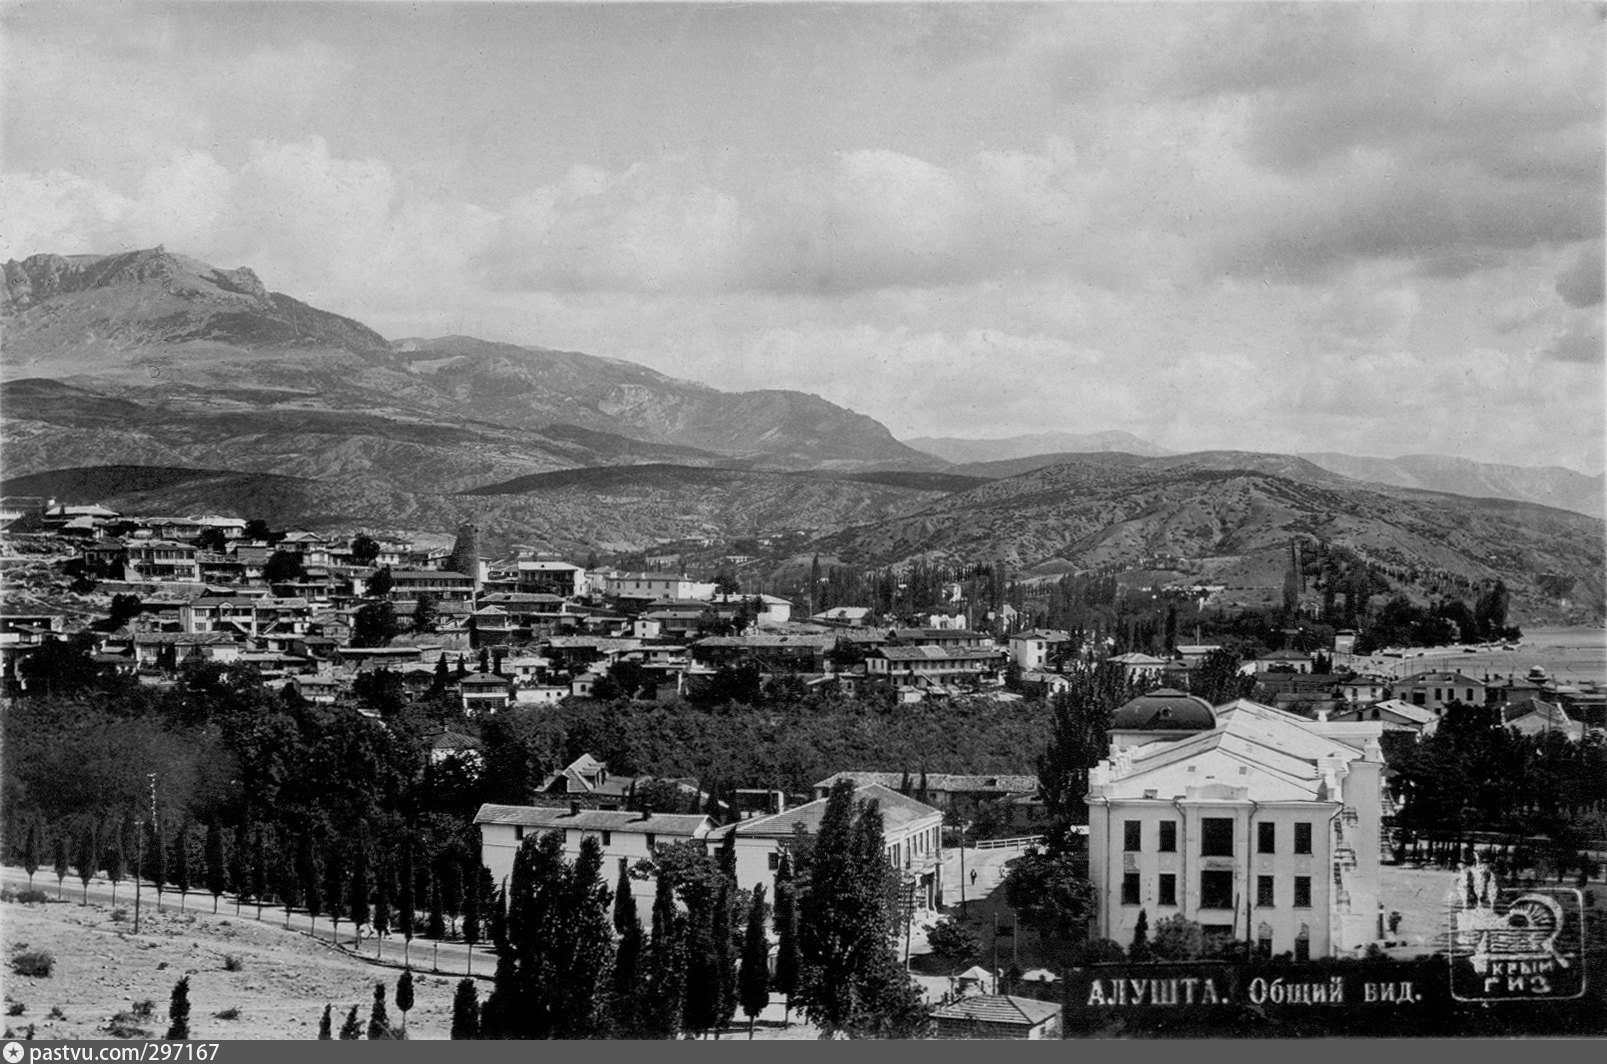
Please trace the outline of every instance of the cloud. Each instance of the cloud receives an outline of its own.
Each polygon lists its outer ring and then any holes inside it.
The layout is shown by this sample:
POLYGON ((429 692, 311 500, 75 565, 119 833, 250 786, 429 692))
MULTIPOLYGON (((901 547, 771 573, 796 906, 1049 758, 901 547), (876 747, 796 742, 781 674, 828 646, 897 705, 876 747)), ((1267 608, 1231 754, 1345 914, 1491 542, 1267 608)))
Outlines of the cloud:
POLYGON ((1565 325, 1552 334, 1542 348, 1543 354, 1548 358, 1562 362, 1600 366, 1607 357, 1607 342, 1604 338, 1603 322, 1600 313, 1579 313, 1570 317, 1565 325))
POLYGON ((1579 308, 1601 305, 1604 298, 1604 247, 1602 242, 1597 241, 1580 249, 1571 265, 1557 278, 1555 290, 1569 306, 1579 308))

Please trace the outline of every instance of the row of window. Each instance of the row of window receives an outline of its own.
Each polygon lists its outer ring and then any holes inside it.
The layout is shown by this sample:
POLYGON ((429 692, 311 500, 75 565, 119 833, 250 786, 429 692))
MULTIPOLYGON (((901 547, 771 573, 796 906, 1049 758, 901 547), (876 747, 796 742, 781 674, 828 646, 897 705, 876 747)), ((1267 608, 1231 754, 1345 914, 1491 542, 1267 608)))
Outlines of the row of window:
MULTIPOLYGON (((1235 910, 1234 872, 1230 870, 1206 870, 1199 873, 1199 909, 1235 910)), ((1277 906, 1276 876, 1258 875, 1256 886, 1256 908, 1272 908, 1277 906)), ((1177 907, 1177 875, 1173 873, 1160 873, 1157 884, 1157 905, 1177 907)), ((1142 880, 1140 872, 1124 873, 1122 884, 1122 904, 1128 906, 1142 905, 1142 880)), ((1310 908, 1312 903, 1312 876, 1297 875, 1293 877, 1292 908, 1310 908)))
MULTIPOLYGON (((1207 817, 1200 820, 1200 855, 1205 856, 1232 856, 1234 852, 1235 819, 1207 817)), ((1312 854, 1313 824, 1308 821, 1294 822, 1293 853, 1307 855, 1312 854)), ((1270 854, 1277 852, 1277 824, 1272 822, 1257 823, 1257 853, 1270 854)), ((1143 851, 1143 821, 1127 819, 1124 823, 1124 852, 1139 852, 1143 851)), ((1174 819, 1159 822, 1158 852, 1177 852, 1177 823, 1174 819)))

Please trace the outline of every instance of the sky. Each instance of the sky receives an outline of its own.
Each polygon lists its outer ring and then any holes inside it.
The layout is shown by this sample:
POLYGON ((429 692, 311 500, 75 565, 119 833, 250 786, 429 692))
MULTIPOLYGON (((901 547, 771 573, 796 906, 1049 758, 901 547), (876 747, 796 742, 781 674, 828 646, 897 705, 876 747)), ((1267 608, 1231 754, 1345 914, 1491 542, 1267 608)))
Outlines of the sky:
POLYGON ((270 288, 360 320, 392 338, 456 333, 625 359, 724 389, 797 388, 878 418, 900 438, 1126 430, 1166 448, 1424 454, 1601 471, 1607 434, 1603 328, 1604 5, 1575 3, 554 4, 386 3, 8 3, 0 15, 0 259, 163 246, 222 267, 251 266, 270 288))

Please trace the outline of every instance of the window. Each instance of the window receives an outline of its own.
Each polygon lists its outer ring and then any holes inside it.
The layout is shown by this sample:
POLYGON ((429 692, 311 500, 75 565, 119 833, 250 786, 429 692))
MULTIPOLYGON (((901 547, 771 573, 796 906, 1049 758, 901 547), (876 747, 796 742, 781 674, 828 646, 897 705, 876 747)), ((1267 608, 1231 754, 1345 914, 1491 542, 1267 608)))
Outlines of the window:
POLYGON ((1136 820, 1125 820, 1124 825, 1124 851, 1132 852, 1141 851, 1142 823, 1136 820))
POLYGON ((1159 847, 1160 852, 1175 852, 1177 848, 1177 824, 1174 820, 1160 822, 1159 847))
POLYGON ((522 840, 525 836, 525 830, 523 826, 515 826, 515 840, 522 840))
POLYGON ((1274 907, 1274 877, 1270 875, 1259 875, 1257 879, 1257 895, 1256 906, 1261 907, 1274 907))
POLYGON ((1200 872, 1200 909, 1234 909, 1233 894, 1233 884, 1234 872, 1227 870, 1210 870, 1200 872))
POLYGON ((1312 853, 1312 822, 1297 822, 1294 826, 1294 853, 1308 855, 1312 853))
POLYGON ((771 851, 767 857, 769 870, 774 871, 778 870, 780 866, 780 855, 779 851, 771 851))
POLYGON ((1124 873, 1122 883, 1122 904, 1132 906, 1140 905, 1140 875, 1136 873, 1124 873))
POLYGON ((1176 875, 1172 873, 1162 873, 1159 877, 1159 887, 1158 904, 1162 906, 1177 906, 1176 893, 1176 875))
POLYGON ((1269 932, 1258 937, 1257 942, 1257 952, 1259 957, 1264 960, 1270 959, 1273 954, 1273 940, 1269 932))
POLYGON ((1201 848, 1200 852, 1202 856, 1232 856, 1234 852, 1233 846, 1234 822, 1233 818, 1202 818, 1201 823, 1201 848))
POLYGON ((1294 959, 1299 962, 1310 961, 1310 941, 1309 934, 1303 928, 1302 933, 1296 937, 1294 944, 1294 959))
POLYGON ((646 846, 649 852, 655 851, 656 845, 656 834, 650 832, 645 835, 646 842, 646 846))
POLYGON ((601 841, 603 846, 609 846, 611 843, 611 830, 601 830, 601 841))
POLYGON ((1294 881, 1294 896, 1293 905, 1297 908, 1311 908, 1311 888, 1312 878, 1308 876, 1295 876, 1294 881))
POLYGON ((1257 841, 1257 853, 1271 854, 1276 852, 1276 823, 1263 822, 1257 825, 1258 834, 1257 841))

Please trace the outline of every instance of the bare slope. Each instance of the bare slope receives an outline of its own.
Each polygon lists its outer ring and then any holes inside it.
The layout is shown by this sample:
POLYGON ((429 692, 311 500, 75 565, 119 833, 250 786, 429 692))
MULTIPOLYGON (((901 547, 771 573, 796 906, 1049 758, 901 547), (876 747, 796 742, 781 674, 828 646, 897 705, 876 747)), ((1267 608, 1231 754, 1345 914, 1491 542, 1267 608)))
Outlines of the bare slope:
POLYGON ((911 447, 956 464, 995 462, 1061 453, 1087 453, 1118 451, 1139 455, 1156 456, 1170 453, 1125 431, 1110 430, 1088 433, 1052 432, 1020 435, 995 439, 976 439, 945 437, 919 437, 904 441, 911 447))
POLYGON ((1317 465, 1355 479, 1402 487, 1448 492, 1471 497, 1500 498, 1538 503, 1601 518, 1607 511, 1607 475, 1590 476, 1559 466, 1538 467, 1476 462, 1462 458, 1428 454, 1406 455, 1391 459, 1366 457, 1324 452, 1302 455, 1317 465))

